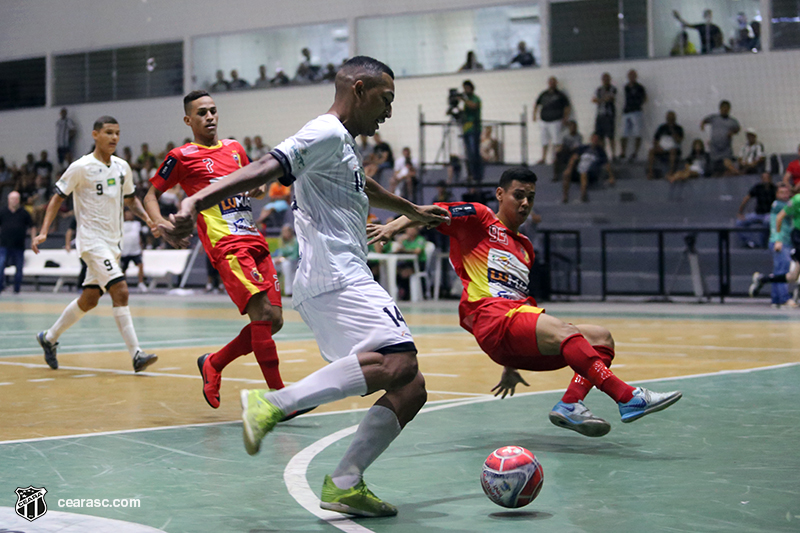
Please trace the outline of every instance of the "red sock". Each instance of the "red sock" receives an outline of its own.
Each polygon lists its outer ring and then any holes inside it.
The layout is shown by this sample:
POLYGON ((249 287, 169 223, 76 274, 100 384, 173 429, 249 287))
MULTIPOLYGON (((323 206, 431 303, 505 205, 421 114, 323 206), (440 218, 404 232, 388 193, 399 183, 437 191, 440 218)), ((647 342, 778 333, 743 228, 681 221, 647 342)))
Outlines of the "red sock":
POLYGON ((586 340, 582 335, 578 333, 566 338, 561 344, 561 354, 573 370, 589 381, 593 385, 608 395, 617 402, 627 402, 632 398, 634 388, 628 385, 613 374, 608 368, 600 355, 586 340))
MULTIPOLYGON (((593 386, 588 380, 577 373, 575 373, 561 401, 565 403, 575 403, 584 400, 587 394, 589 393, 593 386)), ((606 366, 610 368, 613 359, 615 354, 613 349, 604 345, 597 345, 593 347, 606 366)))
POLYGON ((271 322, 267 321, 255 321, 251 323, 251 342, 255 356, 264 377, 270 389, 280 389, 285 388, 281 378, 278 366, 279 364, 278 355, 275 343, 271 335, 271 322))
POLYGON ((209 357, 209 362, 214 369, 220 372, 231 362, 237 358, 252 352, 251 341, 251 324, 247 324, 241 331, 239 335, 220 350, 209 357))

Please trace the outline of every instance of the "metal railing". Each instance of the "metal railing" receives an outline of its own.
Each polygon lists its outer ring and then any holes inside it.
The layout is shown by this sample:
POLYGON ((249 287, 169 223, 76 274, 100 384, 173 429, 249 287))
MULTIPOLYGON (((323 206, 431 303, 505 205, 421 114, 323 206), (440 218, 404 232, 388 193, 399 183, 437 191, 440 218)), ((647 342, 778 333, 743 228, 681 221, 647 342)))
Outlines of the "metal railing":
POLYGON ((548 276, 546 280, 548 284, 547 288, 550 295, 577 296, 582 295, 581 270, 581 235, 579 230, 543 230, 537 230, 537 236, 541 235, 543 262, 547 267, 548 276), (560 237, 571 236, 574 240, 573 253, 569 254, 561 244, 566 240, 560 237), (558 245, 556 241, 561 241, 558 245))

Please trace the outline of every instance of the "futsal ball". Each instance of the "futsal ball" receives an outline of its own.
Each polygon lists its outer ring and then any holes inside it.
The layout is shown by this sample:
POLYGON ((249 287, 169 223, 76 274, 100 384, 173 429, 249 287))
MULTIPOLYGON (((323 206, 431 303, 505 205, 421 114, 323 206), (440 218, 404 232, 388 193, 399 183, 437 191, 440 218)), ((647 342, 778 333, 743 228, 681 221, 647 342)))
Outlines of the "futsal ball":
POLYGON ((494 503, 507 508, 519 508, 527 505, 536 498, 542 488, 543 480, 543 469, 533 453, 523 447, 515 446, 506 446, 496 450, 486 459, 481 476, 481 484, 485 493, 494 503))

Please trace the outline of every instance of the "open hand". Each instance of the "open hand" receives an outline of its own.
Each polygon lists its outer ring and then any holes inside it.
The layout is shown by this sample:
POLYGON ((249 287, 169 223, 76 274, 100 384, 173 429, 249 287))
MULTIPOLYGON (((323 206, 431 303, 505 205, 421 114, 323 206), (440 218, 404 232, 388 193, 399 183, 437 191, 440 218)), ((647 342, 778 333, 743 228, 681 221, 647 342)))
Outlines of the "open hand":
POLYGON ((32 244, 31 247, 35 254, 39 254, 40 252, 38 246, 46 241, 48 235, 44 234, 39 234, 32 240, 32 244))
POLYGON ((442 223, 450 224, 451 220, 449 211, 447 209, 433 205, 429 205, 425 206, 418 206, 414 214, 410 215, 409 218, 424 223, 428 228, 436 227, 442 223))
POLYGON ((379 244, 381 247, 392 240, 395 234, 388 225, 374 224, 367 224, 367 231, 368 245, 379 244))
POLYGON ((500 382, 495 387, 491 389, 494 393, 495 397, 502 394, 501 399, 503 399, 508 395, 513 396, 515 392, 515 388, 517 384, 521 383, 528 387, 529 385, 522 377, 517 370, 509 367, 504 367, 500 382))

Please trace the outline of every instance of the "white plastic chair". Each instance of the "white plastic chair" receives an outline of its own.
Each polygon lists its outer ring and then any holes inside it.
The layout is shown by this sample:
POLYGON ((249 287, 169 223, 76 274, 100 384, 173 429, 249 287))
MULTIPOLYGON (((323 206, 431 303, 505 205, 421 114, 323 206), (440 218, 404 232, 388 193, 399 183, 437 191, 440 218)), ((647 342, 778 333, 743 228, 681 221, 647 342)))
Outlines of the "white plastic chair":
POLYGON ((427 241, 425 247, 426 261, 424 267, 419 271, 411 275, 409 279, 410 295, 411 301, 418 302, 423 300, 422 279, 426 279, 426 284, 430 298, 433 293, 433 285, 431 281, 433 277, 432 272, 437 262, 438 255, 436 252, 436 247, 433 242, 427 241))

